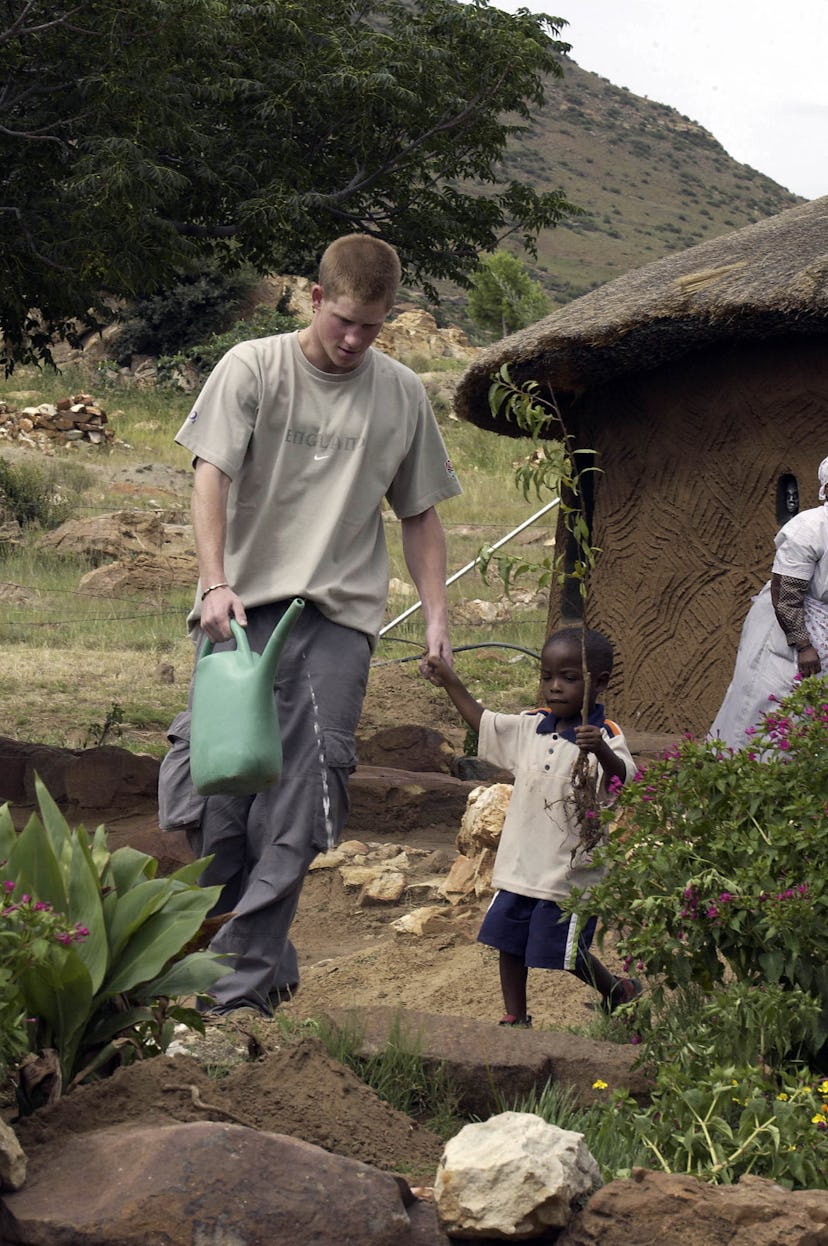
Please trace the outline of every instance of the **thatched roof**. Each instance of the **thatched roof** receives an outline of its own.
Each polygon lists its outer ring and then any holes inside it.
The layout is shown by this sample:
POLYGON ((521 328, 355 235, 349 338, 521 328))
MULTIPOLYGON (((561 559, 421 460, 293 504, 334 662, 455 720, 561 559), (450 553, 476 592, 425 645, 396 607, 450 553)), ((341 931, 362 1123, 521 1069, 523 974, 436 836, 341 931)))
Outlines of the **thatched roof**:
POLYGON ((828 332, 828 199, 827 195, 633 271, 577 299, 528 328, 497 343, 479 354, 460 380, 454 403, 460 416, 480 426, 515 436, 516 426, 490 414, 487 393, 491 375, 506 361, 514 378, 532 377, 549 382, 557 394, 581 392, 626 373, 649 369, 715 342, 828 332))

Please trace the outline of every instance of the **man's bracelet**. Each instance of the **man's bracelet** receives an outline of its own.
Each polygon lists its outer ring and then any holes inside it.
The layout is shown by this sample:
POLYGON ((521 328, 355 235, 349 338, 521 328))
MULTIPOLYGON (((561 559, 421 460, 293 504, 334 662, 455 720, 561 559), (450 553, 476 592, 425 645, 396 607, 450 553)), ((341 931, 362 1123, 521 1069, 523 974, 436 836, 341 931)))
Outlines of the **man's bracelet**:
POLYGON ((203 601, 209 593, 221 588, 229 588, 229 584, 226 582, 221 582, 209 586, 201 593, 201 601, 203 601))

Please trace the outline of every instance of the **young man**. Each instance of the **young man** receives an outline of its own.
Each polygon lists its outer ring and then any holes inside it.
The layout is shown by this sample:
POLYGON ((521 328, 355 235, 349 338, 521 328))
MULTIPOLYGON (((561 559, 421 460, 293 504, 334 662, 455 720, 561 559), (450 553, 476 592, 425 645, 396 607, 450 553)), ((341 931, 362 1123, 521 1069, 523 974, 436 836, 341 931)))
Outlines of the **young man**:
POLYGON ((246 627, 252 649, 260 652, 289 602, 299 596, 307 603, 281 655, 275 690, 283 748, 281 783, 252 797, 195 797, 181 776, 188 763, 188 715, 180 715, 170 729, 171 748, 160 775, 161 825, 168 829, 187 824, 194 851, 215 855, 201 882, 224 887, 216 913, 233 913, 209 946, 228 957, 233 970, 215 984, 213 1011, 228 1012, 247 1005, 266 1013, 299 983, 297 957, 289 936, 304 877, 314 855, 335 845, 348 815, 348 777, 355 767, 355 734, 366 686, 370 656, 387 598, 388 570, 381 510, 385 497, 401 520, 404 556, 424 606, 425 636, 424 675, 431 659, 452 662, 447 619, 445 542, 435 505, 460 491, 422 384, 413 372, 371 348, 398 293, 401 266, 393 248, 371 236, 351 235, 337 239, 325 252, 312 293, 313 321, 302 331, 239 344, 218 363, 176 439, 193 453, 196 470, 191 510, 200 576, 189 621, 199 645, 207 635, 219 648, 229 640, 231 616, 246 627))

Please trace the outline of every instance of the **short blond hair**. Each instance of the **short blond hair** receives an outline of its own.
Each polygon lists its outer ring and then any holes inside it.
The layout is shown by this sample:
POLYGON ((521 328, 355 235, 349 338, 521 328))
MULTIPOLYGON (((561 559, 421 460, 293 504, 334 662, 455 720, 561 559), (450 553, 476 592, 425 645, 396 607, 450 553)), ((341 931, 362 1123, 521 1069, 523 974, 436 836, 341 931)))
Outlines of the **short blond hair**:
POLYGON ((364 234, 352 234, 339 237, 327 247, 321 259, 318 280, 326 298, 347 297, 361 303, 383 302, 389 311, 395 301, 401 278, 401 264, 396 251, 391 245, 376 237, 364 234))

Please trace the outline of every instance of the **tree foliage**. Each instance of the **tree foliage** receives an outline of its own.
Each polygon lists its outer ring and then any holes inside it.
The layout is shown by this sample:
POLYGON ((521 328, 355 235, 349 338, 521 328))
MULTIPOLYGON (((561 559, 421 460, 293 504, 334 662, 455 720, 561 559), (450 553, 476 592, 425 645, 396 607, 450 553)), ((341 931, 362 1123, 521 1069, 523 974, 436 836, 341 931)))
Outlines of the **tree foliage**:
POLYGON ((356 229, 378 234, 399 248, 409 280, 426 285, 443 278, 466 283, 481 251, 492 251, 510 233, 531 249, 538 231, 571 210, 561 192, 539 193, 504 176, 500 163, 509 135, 542 103, 547 82, 560 75, 561 19, 525 11, 506 14, 483 0, 166 0, 4 0, 0 9, 0 153, 5 179, 0 201, 0 312, 7 363, 44 354, 53 331, 101 306, 101 295, 150 294, 209 259, 233 268, 247 261, 261 271, 311 273, 330 238, 356 229))
POLYGON ((530 277, 522 260, 508 252, 500 250, 482 258, 478 268, 473 275, 468 300, 468 310, 472 320, 482 328, 502 336, 528 326, 549 312, 549 301, 540 284, 530 277))

